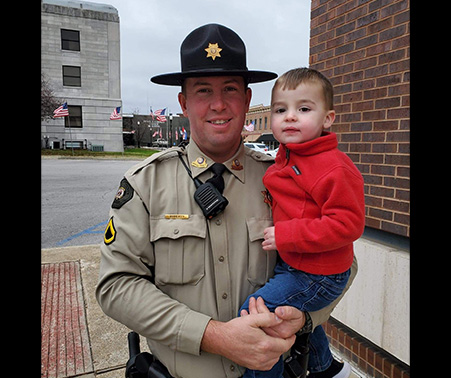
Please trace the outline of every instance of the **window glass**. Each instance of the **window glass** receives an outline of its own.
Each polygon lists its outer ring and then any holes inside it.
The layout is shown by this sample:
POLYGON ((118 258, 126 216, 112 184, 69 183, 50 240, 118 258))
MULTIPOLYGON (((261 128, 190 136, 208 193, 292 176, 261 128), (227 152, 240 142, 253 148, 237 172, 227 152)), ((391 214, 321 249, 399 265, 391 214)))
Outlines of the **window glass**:
POLYGON ((61 29, 61 48, 64 50, 76 51, 80 51, 80 36, 79 31, 75 30, 61 29))

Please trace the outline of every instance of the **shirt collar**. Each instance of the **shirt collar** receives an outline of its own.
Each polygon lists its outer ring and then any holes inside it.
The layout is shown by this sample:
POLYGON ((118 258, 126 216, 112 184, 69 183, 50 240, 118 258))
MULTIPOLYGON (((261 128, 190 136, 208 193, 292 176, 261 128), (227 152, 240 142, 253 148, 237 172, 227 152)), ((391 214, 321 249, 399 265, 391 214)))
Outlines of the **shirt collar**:
MULTIPOLYGON (((188 164, 194 178, 200 175, 205 171, 209 169, 215 162, 215 161, 202 152, 195 142, 192 139, 186 148, 188 160, 188 164)), ((245 175, 244 173, 245 169, 244 163, 245 159, 244 145, 241 143, 239 148, 233 157, 223 163, 226 166, 227 170, 243 183, 245 175)))

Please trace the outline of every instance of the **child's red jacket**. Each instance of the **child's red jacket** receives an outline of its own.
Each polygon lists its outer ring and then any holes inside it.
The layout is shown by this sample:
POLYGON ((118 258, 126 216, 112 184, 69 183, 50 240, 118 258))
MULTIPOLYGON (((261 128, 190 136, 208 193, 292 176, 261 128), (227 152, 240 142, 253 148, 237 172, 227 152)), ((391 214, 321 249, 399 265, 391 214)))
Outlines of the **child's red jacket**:
POLYGON ((325 132, 318 138, 299 144, 280 145, 274 166, 269 167, 262 180, 272 198, 272 207, 277 249, 282 259, 292 267, 309 273, 326 275, 342 273, 351 267, 353 259, 353 242, 360 237, 364 229, 365 219, 364 188, 362 176, 349 157, 337 148, 338 143, 335 133, 325 132))

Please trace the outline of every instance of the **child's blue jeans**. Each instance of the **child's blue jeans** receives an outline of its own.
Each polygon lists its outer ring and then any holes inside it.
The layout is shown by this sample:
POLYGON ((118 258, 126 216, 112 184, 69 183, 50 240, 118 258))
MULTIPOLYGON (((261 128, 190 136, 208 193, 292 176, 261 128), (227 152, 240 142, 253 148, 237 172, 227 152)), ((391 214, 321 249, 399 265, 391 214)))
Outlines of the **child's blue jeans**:
MULTIPOLYGON (((316 311, 325 307, 335 300, 343 292, 350 275, 350 269, 343 273, 331 275, 315 275, 296 270, 281 260, 277 264, 274 271, 275 275, 261 288, 247 298, 240 310, 249 308, 249 297, 257 298, 261 296, 270 311, 274 311, 277 306, 292 306, 297 308, 302 311, 316 311)), ((329 343, 325 333, 321 326, 317 326, 313 331, 311 335, 309 344, 310 350, 309 355, 308 368, 311 373, 323 371, 329 367, 333 358, 329 348, 329 343)), ((243 378, 256 378, 260 377, 277 378, 282 378, 283 372, 283 356, 270 371, 257 371, 247 369, 243 378)))

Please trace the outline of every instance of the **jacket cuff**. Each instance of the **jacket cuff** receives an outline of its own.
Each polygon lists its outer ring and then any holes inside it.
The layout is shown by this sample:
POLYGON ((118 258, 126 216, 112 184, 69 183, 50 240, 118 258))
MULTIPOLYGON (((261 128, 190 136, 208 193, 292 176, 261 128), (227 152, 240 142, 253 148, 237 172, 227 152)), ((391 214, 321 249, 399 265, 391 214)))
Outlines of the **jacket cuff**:
POLYGON ((200 355, 201 348, 201 342, 207 325, 211 319, 211 317, 201 313, 193 311, 189 311, 181 325, 178 335, 177 340, 177 350, 183 352, 195 355, 200 355))
POLYGON ((293 252, 297 251, 296 245, 293 240, 292 236, 292 232, 291 230, 292 226, 289 221, 280 221, 275 224, 275 238, 278 251, 283 253, 286 252, 293 252))

